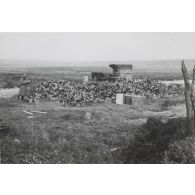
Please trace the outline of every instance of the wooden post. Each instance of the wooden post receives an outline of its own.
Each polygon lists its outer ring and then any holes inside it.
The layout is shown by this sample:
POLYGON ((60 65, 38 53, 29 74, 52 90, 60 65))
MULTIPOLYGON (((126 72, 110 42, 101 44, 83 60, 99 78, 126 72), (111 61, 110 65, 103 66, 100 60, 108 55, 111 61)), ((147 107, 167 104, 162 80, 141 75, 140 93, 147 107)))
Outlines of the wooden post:
POLYGON ((0 142, 0 165, 1 163, 1 149, 2 151, 1 143, 1 139, 0 142))
POLYGON ((186 67, 184 63, 184 61, 182 61, 182 71, 184 79, 185 87, 185 95, 186 109, 187 119, 186 117, 187 127, 187 134, 190 135, 194 135, 195 124, 194 115, 194 111, 193 102, 195 95, 194 97, 195 89, 195 68, 193 71, 193 76, 192 85, 190 84, 190 80, 186 67))
POLYGON ((194 113, 194 129, 195 127, 195 66, 194 64, 193 72, 192 85, 192 92, 191 99, 194 113))

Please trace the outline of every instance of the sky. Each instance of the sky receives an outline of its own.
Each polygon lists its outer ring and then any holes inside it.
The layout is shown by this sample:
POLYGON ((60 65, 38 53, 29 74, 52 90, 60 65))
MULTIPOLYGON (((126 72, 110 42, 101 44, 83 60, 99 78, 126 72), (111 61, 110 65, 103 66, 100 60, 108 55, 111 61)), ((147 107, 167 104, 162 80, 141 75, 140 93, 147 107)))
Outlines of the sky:
POLYGON ((122 33, 114 33, 110 32, 106 33, 82 33, 76 32, 74 33, 0 33, 0 59, 17 60, 29 60, 62 61, 111 61, 115 60, 119 61, 138 60, 147 60, 180 59, 195 59, 195 33, 122 33))

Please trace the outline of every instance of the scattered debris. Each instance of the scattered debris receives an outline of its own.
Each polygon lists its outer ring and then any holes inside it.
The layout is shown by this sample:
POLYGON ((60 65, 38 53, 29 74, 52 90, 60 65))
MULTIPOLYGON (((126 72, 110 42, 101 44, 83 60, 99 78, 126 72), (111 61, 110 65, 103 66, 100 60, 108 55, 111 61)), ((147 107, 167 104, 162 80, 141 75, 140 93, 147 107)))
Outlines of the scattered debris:
POLYGON ((29 116, 26 118, 31 119, 35 118, 33 117, 35 116, 29 116))
POLYGON ((20 139, 19 141, 16 137, 13 141, 18 143, 19 145, 20 143, 20 139))
POLYGON ((23 112, 27 114, 34 115, 33 113, 23 110, 23 112))
POLYGON ((119 150, 119 148, 114 148, 110 149, 110 152, 113 152, 119 150))

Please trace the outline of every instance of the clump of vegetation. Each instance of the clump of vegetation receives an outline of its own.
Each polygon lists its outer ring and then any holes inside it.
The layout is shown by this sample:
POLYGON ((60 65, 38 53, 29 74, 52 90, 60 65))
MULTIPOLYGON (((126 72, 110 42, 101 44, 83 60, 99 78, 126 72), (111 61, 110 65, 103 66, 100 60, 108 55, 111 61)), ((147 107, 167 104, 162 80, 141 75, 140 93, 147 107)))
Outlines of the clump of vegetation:
MULTIPOLYGON (((2 143, 1 151, 2 157, 0 162, 5 163, 19 164, 22 163, 55 163, 122 163, 123 161, 119 155, 119 149, 123 147, 127 144, 133 130, 133 126, 130 133, 127 130, 126 124, 119 124, 117 120, 113 121, 111 117, 104 121, 102 119, 102 107, 98 108, 96 107, 90 111, 92 115, 91 119, 87 119, 85 116, 86 111, 89 111, 88 108, 79 108, 72 110, 68 109, 54 110, 47 110, 47 114, 34 114, 34 119, 28 119, 26 114, 22 112, 21 107, 26 106, 23 102, 13 99, 11 100, 7 100, 6 107, 2 107, 1 112, 0 110, 2 120, 8 123, 10 130, 9 134, 2 143), (14 106, 10 103, 14 100, 17 106, 14 106), (118 130, 120 126, 120 131, 118 130)), ((49 108, 56 104, 50 101, 49 108)), ((3 99, 2 104, 6 101, 3 99)))
POLYGON ((128 163, 160 163, 163 161, 164 153, 169 148, 169 144, 174 142, 177 140, 183 139, 186 137, 185 130, 185 119, 181 118, 177 119, 172 119, 166 123, 164 123, 160 120, 156 118, 149 118, 146 124, 143 125, 135 135, 130 142, 130 143, 126 150, 126 158, 125 162, 128 163))
POLYGON ((189 137, 188 137, 183 140, 180 140, 173 143, 169 145, 169 147, 167 151, 165 151, 164 158, 164 163, 173 163, 190 164, 194 164, 195 162, 195 138, 189 137))

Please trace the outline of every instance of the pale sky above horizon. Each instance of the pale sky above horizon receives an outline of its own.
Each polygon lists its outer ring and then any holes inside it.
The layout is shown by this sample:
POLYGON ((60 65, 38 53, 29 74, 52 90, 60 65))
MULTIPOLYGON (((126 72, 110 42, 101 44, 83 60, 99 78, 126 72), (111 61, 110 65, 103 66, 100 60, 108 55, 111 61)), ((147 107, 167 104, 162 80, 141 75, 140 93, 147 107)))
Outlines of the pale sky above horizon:
POLYGON ((41 60, 64 61, 111 61, 115 60, 119 61, 138 60, 147 60, 178 59, 195 59, 195 33, 80 33, 74 32, 76 33, 0 33, 0 59, 17 60, 41 60))

